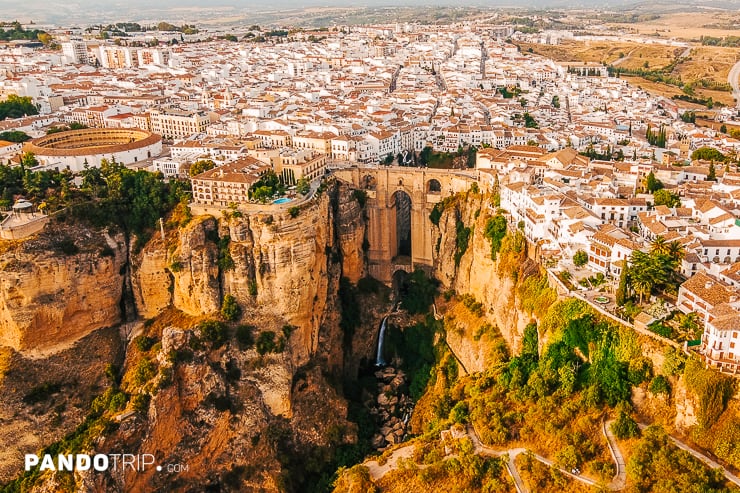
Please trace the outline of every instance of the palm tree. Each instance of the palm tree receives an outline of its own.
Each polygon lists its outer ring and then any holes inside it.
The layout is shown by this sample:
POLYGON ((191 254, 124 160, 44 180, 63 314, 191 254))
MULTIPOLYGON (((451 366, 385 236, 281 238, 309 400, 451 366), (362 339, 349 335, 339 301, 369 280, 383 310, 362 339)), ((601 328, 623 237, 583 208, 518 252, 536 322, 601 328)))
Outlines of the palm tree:
POLYGON ((643 295, 650 295, 652 287, 652 283, 648 279, 644 278, 638 278, 632 280, 632 286, 634 290, 640 297, 639 304, 643 304, 643 295))
POLYGON ((668 245, 668 249, 666 253, 680 262, 685 256, 686 252, 684 246, 677 240, 672 240, 668 245))
POLYGON ((669 253, 669 248, 668 244, 663 236, 659 235, 652 241, 650 252, 652 254, 656 253, 667 254, 669 253))
POLYGON ((693 340, 700 336, 699 329, 702 329, 701 321, 696 313, 692 312, 685 315, 682 314, 679 319, 679 330, 680 328, 683 336, 686 340, 693 340))

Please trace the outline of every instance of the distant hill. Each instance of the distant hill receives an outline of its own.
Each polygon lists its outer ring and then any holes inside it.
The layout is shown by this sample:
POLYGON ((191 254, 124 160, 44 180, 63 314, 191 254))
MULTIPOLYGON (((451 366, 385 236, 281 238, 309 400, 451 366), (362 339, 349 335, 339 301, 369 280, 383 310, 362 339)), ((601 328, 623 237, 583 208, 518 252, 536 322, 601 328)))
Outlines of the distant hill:
POLYGON ((435 6, 468 7, 552 8, 633 9, 643 11, 691 10, 699 6, 734 9, 740 7, 740 0, 707 0, 652 3, 631 0, 534 0, 525 2, 514 0, 403 0, 396 2, 389 0, 165 0, 154 3, 149 0, 135 0, 104 2, 93 0, 78 0, 69 2, 40 0, 27 0, 23 2, 3 2, 0 6, 0 19, 41 22, 66 23, 86 23, 116 20, 169 19, 195 20, 217 17, 226 13, 235 14, 272 13, 286 9, 290 10, 321 7, 421 7, 435 6))

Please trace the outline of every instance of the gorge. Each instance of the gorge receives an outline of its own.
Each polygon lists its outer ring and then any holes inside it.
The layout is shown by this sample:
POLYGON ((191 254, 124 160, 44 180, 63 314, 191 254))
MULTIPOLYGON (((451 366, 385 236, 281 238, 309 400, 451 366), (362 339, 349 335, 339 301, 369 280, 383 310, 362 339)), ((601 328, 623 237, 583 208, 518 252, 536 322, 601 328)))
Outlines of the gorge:
MULTIPOLYGON (((485 231, 488 220, 496 213, 495 193, 466 173, 437 176, 434 171, 364 170, 357 168, 336 172, 294 216, 286 211, 193 216, 179 210, 168 218, 164 238, 156 234, 142 244, 118 231, 94 228, 71 219, 52 221, 43 234, 23 242, 3 244, 0 253, 0 345, 0 435, 10 447, 0 455, 0 483, 7 483, 6 490, 129 491, 326 491, 353 479, 333 472, 339 466, 352 468, 373 451, 401 441, 404 436, 440 435, 432 426, 475 409, 475 399, 502 378, 526 387, 522 374, 508 368, 518 358, 543 358, 550 342, 558 342, 569 325, 587 312, 569 300, 558 300, 523 239, 513 230, 495 261, 485 231), (39 450, 152 453, 159 463, 184 463, 190 467, 186 472, 23 473, 21 457, 39 450), (405 291, 397 312, 388 286, 396 280, 405 291), (441 313, 438 320, 430 306, 435 297, 441 313), (386 364, 394 365, 393 372, 382 373, 386 364)), ((686 431, 696 425, 699 412, 695 395, 678 372, 669 376, 673 390, 667 399, 645 392, 646 383, 631 387, 631 399, 640 415, 686 431)), ((497 427, 492 416, 481 438, 497 444, 526 438, 521 419, 507 415, 497 427)), ((652 341, 636 338, 633 345, 656 373, 665 366, 666 352, 652 341)), ((567 360, 584 368, 593 363, 594 341, 577 346, 584 358, 567 360)), ((570 416, 589 431, 601 414, 570 416)), ((587 460, 600 462, 606 447, 587 460)))

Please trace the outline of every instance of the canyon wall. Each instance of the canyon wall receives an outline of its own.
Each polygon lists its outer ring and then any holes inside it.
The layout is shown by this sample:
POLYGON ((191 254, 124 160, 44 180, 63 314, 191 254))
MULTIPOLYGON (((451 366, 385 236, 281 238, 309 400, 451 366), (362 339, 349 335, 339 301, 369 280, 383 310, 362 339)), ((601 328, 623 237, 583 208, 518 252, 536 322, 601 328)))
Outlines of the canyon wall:
MULTIPOLYGON (((469 294, 483 304, 485 319, 472 321, 478 325, 488 322, 499 330, 512 353, 518 352, 521 344, 521 338, 525 327, 533 317, 519 308, 515 292, 516 282, 510 277, 499 274, 497 263, 491 259, 491 243, 484 236, 485 223, 491 214, 491 199, 489 195, 468 193, 462 195, 443 211, 438 227, 433 232, 433 243, 440 246, 435 252, 433 274, 441 282, 443 291, 451 289, 460 294, 469 294), (471 230, 467 248, 456 266, 455 255, 458 250, 457 241, 457 225, 459 219, 471 230)), ((476 341, 472 336, 478 327, 468 327, 460 321, 460 332, 450 334, 447 341, 469 371, 482 371, 486 366, 486 355, 488 351, 485 340, 476 341)))
POLYGON ((7 244, 5 251, 0 256, 0 346, 7 346, 30 355, 40 355, 60 350, 97 329, 117 324, 122 321, 120 303, 124 279, 123 270, 127 257, 123 235, 110 236, 103 232, 84 230, 69 231, 51 223, 42 235, 27 241, 7 244), (59 237, 67 239, 63 244, 59 237))

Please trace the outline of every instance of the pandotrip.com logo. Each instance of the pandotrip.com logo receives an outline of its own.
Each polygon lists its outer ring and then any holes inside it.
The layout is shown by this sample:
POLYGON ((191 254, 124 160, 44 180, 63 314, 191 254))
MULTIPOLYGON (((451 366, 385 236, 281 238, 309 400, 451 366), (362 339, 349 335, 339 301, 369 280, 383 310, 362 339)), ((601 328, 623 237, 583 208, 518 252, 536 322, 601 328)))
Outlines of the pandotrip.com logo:
POLYGON ((170 473, 176 473, 188 471, 188 465, 179 463, 156 464, 154 455, 150 454, 97 454, 93 455, 83 454, 60 454, 56 456, 49 454, 39 456, 35 454, 26 454, 24 462, 25 471, 29 471, 38 466, 40 471, 60 471, 79 472, 83 471, 112 472, 124 472, 128 471, 143 472, 153 469, 159 472, 166 471, 170 473))

